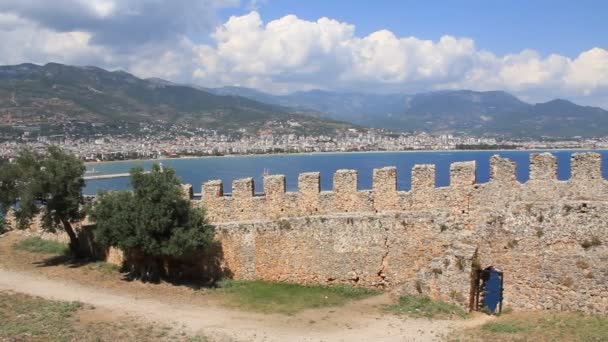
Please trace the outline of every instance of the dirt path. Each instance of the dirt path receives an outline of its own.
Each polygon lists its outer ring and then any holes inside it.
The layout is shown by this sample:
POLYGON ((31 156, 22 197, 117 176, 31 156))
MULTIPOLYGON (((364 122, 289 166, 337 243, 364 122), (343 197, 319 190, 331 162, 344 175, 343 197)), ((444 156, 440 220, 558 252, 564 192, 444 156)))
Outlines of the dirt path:
POLYGON ((275 314, 261 314, 238 311, 215 305, 204 306, 175 303, 158 298, 141 297, 137 295, 49 279, 29 272, 15 271, 0 268, 0 290, 9 290, 50 299, 69 301, 78 301, 100 307, 120 315, 128 314, 150 321, 161 322, 188 330, 193 333, 200 333, 219 341, 435 341, 439 340, 453 329, 471 323, 462 321, 433 321, 422 319, 403 319, 388 315, 383 315, 372 309, 375 305, 388 300, 385 296, 375 297, 336 308, 310 310, 291 316, 275 314))

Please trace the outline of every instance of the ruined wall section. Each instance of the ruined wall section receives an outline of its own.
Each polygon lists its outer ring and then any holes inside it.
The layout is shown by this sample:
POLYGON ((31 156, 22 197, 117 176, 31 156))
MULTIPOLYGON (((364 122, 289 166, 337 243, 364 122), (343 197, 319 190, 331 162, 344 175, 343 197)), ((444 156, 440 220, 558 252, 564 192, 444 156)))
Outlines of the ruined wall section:
POLYGON ((435 188, 435 165, 416 165, 412 171, 412 191, 397 191, 397 171, 395 167, 387 167, 373 170, 373 188, 369 190, 358 190, 358 174, 356 170, 338 170, 333 176, 333 191, 321 191, 320 186, 321 180, 318 172, 300 174, 298 178, 298 192, 286 192, 285 175, 264 176, 264 194, 255 194, 253 178, 235 180, 232 185, 232 193, 227 196, 224 192, 224 186, 221 180, 213 180, 203 184, 201 201, 194 201, 195 204, 204 207, 211 222, 216 223, 256 220, 273 220, 290 217, 301 217, 313 215, 329 215, 343 213, 371 213, 410 210, 432 206, 450 206, 457 210, 468 205, 474 187, 476 170, 474 161, 452 164, 451 186, 446 188, 435 188))
POLYGON ((415 165, 412 170, 411 191, 397 191, 397 170, 394 166, 375 169, 373 173, 373 185, 371 190, 358 190, 358 175, 356 170, 339 170, 333 175, 333 191, 320 191, 320 173, 304 173, 298 176, 298 192, 286 192, 285 175, 264 176, 264 194, 254 194, 254 178, 235 180, 232 185, 232 194, 225 195, 223 181, 215 180, 202 184, 202 201, 195 201, 196 205, 205 206, 210 222, 217 223, 237 221, 264 220, 315 215, 330 215, 344 213, 374 213, 392 211, 404 211, 435 208, 447 208, 454 214, 469 215, 473 212, 494 211, 496 207, 518 201, 554 201, 562 199, 607 200, 606 182, 601 175, 601 155, 594 153, 583 153, 573 154, 571 162, 572 176, 568 181, 557 181, 557 162, 555 157, 548 153, 530 155, 530 179, 524 184, 517 182, 515 174, 515 163, 508 159, 495 156, 491 158, 490 182, 476 185, 476 162, 457 162, 452 164, 450 170, 450 186, 435 188, 435 165, 415 165))
MULTIPOLYGON (((202 201, 193 202, 203 206, 216 229, 218 263, 236 279, 255 279, 310 284, 351 284, 357 286, 384 288, 407 293, 423 294, 467 307, 470 297, 472 269, 494 266, 505 273, 505 306, 520 309, 578 310, 593 313, 608 314, 608 182, 601 177, 601 155, 594 153, 573 154, 571 161, 571 179, 557 180, 557 162, 553 155, 544 153, 530 155, 530 179, 524 184, 517 182, 514 161, 495 156, 490 159, 490 180, 483 184, 476 184, 475 162, 457 162, 450 166, 450 186, 435 188, 435 165, 415 165, 412 170, 412 186, 410 191, 397 191, 397 168, 387 167, 374 170, 372 190, 358 190, 356 170, 340 170, 335 173, 333 191, 320 191, 320 174, 315 172, 300 174, 297 192, 286 192, 285 177, 281 175, 264 177, 264 195, 255 195, 252 177, 234 181, 231 195, 226 195, 221 180, 204 183, 202 201)), ((191 186, 184 186, 184 196, 192 196, 191 186)))
POLYGON ((212 205, 208 211, 217 225, 225 265, 237 279, 258 279, 309 284, 352 284, 358 286, 387 288, 413 294, 420 293, 467 307, 471 288, 471 273, 475 265, 485 268, 492 265, 505 272, 505 306, 519 309, 551 309, 606 313, 608 308, 608 182, 601 177, 601 157, 594 153, 574 154, 571 161, 571 179, 557 181, 557 163, 553 154, 531 154, 530 179, 523 184, 516 181, 514 161, 496 156, 490 160, 490 181, 476 185, 474 162, 453 163, 450 170, 450 186, 435 188, 435 166, 417 164, 412 170, 412 189, 406 192, 397 190, 397 169, 389 167, 374 170, 373 190, 357 191, 356 171, 338 170, 334 179, 334 191, 321 192, 319 173, 300 174, 298 192, 285 192, 285 177, 271 176, 265 179, 265 196, 254 196, 252 179, 247 181, 247 202, 242 200, 238 192, 230 196, 223 196, 220 182, 207 183, 203 203, 212 205), (240 212, 243 203, 253 206, 240 212))

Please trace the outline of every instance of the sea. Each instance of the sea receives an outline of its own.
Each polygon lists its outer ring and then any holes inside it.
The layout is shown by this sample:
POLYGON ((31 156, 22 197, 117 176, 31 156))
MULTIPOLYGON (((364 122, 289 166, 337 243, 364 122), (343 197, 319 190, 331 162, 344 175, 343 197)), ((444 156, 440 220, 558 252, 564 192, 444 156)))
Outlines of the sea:
MULTIPOLYGON (((286 176, 286 186, 288 191, 297 191, 297 181, 299 173, 316 171, 321 173, 321 190, 331 190, 333 174, 338 169, 358 169, 358 186, 360 190, 371 189, 373 169, 388 166, 397 166, 398 189, 408 191, 410 187, 412 167, 416 164, 436 164, 436 187, 449 186, 449 169, 451 163, 461 161, 477 161, 477 184, 489 181, 489 163, 491 156, 496 155, 508 158, 516 162, 517 179, 523 183, 529 179, 529 157, 530 153, 549 152, 557 157, 559 181, 570 179, 570 158, 572 153, 583 152, 579 150, 523 151, 485 151, 363 152, 266 155, 205 157, 199 158, 125 161, 87 164, 87 169, 90 175, 99 175, 125 173, 135 166, 140 166, 149 171, 154 163, 162 163, 163 167, 173 168, 183 183, 193 184, 195 193, 201 193, 201 184, 209 180, 220 179, 224 181, 224 191, 230 194, 232 181, 239 178, 254 177, 255 192, 263 192, 263 174, 282 174, 286 176)), ((94 195, 103 190, 120 190, 129 188, 129 177, 86 181, 85 195, 94 195)), ((608 150, 593 150, 602 155, 602 175, 608 179, 608 150)))

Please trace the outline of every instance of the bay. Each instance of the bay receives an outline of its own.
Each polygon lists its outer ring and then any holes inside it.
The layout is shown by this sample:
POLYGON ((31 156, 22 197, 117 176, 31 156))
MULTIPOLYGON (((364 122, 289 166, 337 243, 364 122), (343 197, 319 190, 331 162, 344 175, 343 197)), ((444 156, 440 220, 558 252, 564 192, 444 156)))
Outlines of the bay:
MULTIPOLYGON (((230 193, 232 180, 253 176, 256 192, 263 192, 262 178, 265 171, 271 174, 285 174, 287 191, 297 191, 297 180, 299 173, 317 171, 321 174, 321 190, 332 190, 333 173, 339 169, 358 169, 358 189, 371 189, 373 169, 388 166, 397 166, 398 190, 410 190, 411 170, 415 164, 436 164, 436 187, 449 186, 449 169, 451 163, 461 161, 477 161, 477 184, 489 181, 489 161, 492 155, 499 155, 515 161, 517 178, 521 182, 526 182, 529 176, 529 157, 531 153, 537 153, 545 151, 428 151, 423 152, 390 152, 301 154, 211 157, 184 159, 147 160, 88 164, 86 169, 95 171, 95 175, 125 173, 135 166, 141 166, 148 171, 153 163, 161 162, 164 167, 170 167, 175 169, 182 182, 192 184, 195 192, 201 192, 201 184, 209 180, 220 179, 224 182, 224 192, 230 193)), ((117 190, 129 188, 129 177, 87 181, 84 193, 91 196, 101 190, 117 190)), ((556 156, 558 164, 558 179, 567 180, 570 176, 570 154, 583 151, 557 150, 549 152, 556 156)), ((608 179, 608 150, 595 150, 602 155, 602 175, 608 179)))

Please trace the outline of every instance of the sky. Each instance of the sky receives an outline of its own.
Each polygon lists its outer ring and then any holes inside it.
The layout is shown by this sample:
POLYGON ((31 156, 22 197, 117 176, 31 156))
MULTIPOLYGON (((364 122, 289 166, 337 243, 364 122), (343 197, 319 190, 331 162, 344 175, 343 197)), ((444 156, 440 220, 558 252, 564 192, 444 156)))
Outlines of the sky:
POLYGON ((141 77, 157 77, 176 82, 210 87, 229 86, 245 86, 272 93, 283 93, 313 89, 390 93, 413 93, 448 89, 505 90, 529 102, 539 102, 557 98, 565 98, 583 104, 608 107, 608 1, 600 0, 429 0, 421 1, 375 0, 104 0, 0 0, 0 64, 38 63, 56 62, 77 65, 93 65, 112 70, 122 69, 141 77))

